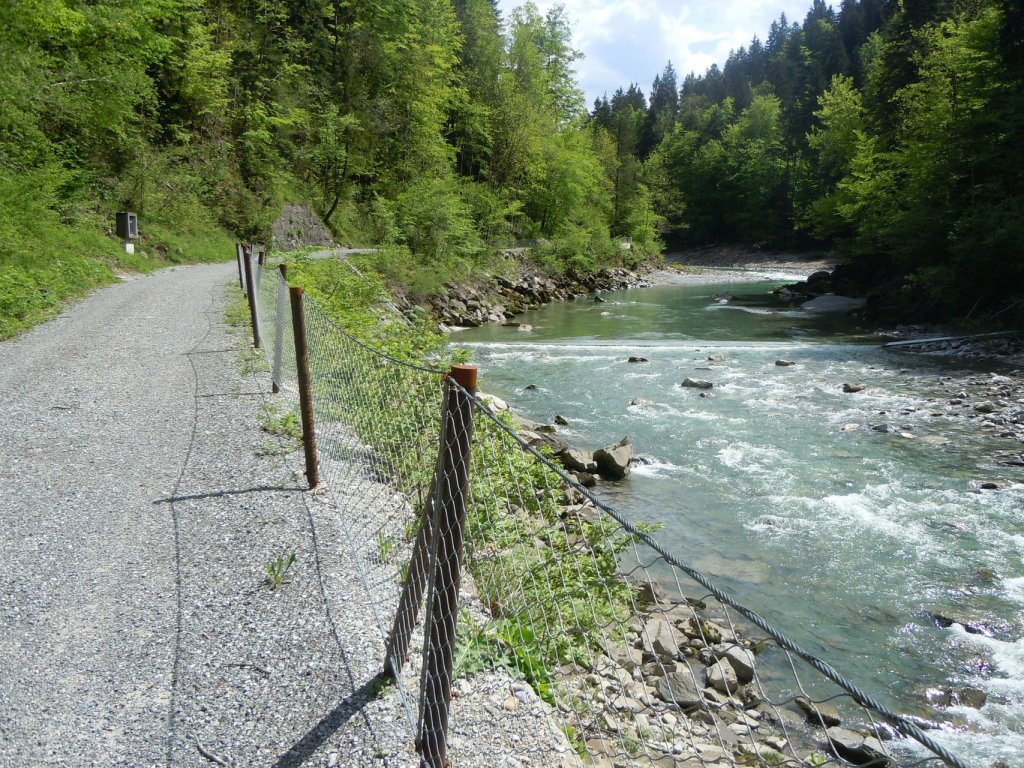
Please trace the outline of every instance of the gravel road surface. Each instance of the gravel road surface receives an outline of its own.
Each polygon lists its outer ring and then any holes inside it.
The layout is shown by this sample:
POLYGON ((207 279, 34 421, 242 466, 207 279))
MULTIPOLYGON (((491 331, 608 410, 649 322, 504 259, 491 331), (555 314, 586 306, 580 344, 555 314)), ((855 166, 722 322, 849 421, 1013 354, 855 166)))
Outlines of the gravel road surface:
POLYGON ((260 430, 260 408, 274 405, 266 373, 243 373, 238 352, 246 340, 223 325, 225 303, 236 269, 230 264, 171 269, 106 288, 17 340, 0 344, 0 629, 0 766, 406 765, 411 757, 409 726, 392 690, 377 695, 374 679, 382 653, 375 625, 343 554, 341 530, 329 501, 304 492, 301 455, 282 439, 260 430), (296 552, 289 583, 272 590, 264 577, 267 561, 296 552), (375 723, 365 712, 368 700, 375 708, 375 723))

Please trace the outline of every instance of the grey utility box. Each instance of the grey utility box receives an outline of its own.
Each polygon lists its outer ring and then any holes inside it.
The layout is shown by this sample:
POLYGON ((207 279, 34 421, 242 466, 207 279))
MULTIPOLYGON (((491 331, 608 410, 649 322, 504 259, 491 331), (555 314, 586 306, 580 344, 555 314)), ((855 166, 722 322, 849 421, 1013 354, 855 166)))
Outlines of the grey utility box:
POLYGON ((126 241, 138 239, 138 218, 136 214, 131 212, 117 212, 116 217, 116 232, 119 237, 126 241))

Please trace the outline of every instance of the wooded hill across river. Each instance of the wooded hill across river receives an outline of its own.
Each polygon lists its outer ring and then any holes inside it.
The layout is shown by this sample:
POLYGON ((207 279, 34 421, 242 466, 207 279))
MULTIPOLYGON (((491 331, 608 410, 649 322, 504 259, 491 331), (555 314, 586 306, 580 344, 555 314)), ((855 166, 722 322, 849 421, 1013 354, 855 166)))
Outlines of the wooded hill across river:
POLYGON ((427 297, 448 281, 490 270, 495 248, 528 239, 545 270, 581 272, 642 259, 664 248, 726 243, 830 251, 850 262, 853 289, 870 294, 880 317, 1024 325, 1024 11, 1016 0, 844 0, 835 7, 815 0, 801 24, 781 19, 718 67, 680 79, 671 63, 655 78, 649 95, 633 83, 588 107, 575 76, 570 23, 560 6, 543 14, 529 2, 502 18, 492 0, 10 0, 0 9, 0 338, 51 314, 61 301, 111 279, 117 269, 142 270, 169 262, 229 258, 234 240, 264 240, 284 202, 310 202, 342 243, 383 245, 378 267, 394 286, 427 297), (141 254, 127 255, 111 235, 117 210, 133 210, 140 216, 141 254), (633 250, 620 250, 619 237, 632 237, 633 250))

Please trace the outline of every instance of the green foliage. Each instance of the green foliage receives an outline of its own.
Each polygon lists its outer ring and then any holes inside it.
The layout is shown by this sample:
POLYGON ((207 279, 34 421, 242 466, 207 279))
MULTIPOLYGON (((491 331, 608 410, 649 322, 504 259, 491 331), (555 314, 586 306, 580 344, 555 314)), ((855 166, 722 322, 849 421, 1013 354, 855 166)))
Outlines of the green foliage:
POLYGON ((280 412, 273 404, 265 404, 261 407, 260 416, 260 425, 262 429, 270 434, 283 438, 293 448, 298 446, 302 438, 302 426, 296 414, 292 411, 280 412))
POLYGON ((279 586, 290 583, 291 579, 287 576, 291 568, 297 560, 297 556, 294 551, 289 554, 281 553, 275 558, 267 562, 264 567, 266 575, 266 579, 272 591, 279 586))

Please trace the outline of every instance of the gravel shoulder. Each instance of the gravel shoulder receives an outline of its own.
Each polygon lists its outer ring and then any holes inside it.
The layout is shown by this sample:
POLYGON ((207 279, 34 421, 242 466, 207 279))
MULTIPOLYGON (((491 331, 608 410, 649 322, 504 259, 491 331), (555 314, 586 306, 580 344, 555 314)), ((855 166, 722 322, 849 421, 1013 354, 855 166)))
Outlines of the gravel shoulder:
POLYGON ((304 492, 300 454, 259 427, 260 406, 272 401, 266 374, 241 371, 237 349, 243 341, 224 326, 224 304, 234 264, 170 269, 102 290, 53 321, 0 346, 0 533, 5 560, 0 583, 0 766, 55 765, 97 766, 322 765, 396 765, 398 746, 412 741, 394 690, 378 691, 374 683, 380 642, 362 586, 352 580, 337 516, 327 499, 304 492), (295 552, 289 583, 271 590, 264 576, 267 561, 295 552), (372 700, 378 718, 371 722, 365 707, 372 700))

